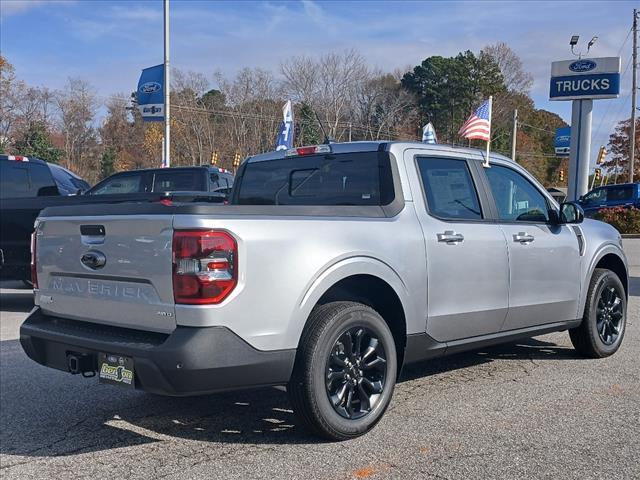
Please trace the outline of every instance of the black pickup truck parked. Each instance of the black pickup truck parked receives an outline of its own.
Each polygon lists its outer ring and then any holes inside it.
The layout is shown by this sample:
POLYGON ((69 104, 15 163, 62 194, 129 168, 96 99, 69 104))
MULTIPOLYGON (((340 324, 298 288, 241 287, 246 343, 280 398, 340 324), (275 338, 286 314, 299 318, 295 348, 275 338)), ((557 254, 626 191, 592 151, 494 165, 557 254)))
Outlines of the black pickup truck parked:
POLYGON ((0 155, 0 280, 20 280, 30 283, 30 238, 35 220, 42 209, 52 206, 133 202, 157 202, 162 200, 185 201, 197 200, 218 203, 224 202, 233 184, 233 177, 228 171, 215 167, 182 167, 131 171, 118 173, 102 181, 92 188, 83 180, 62 168, 39 159, 18 156, 0 155), (70 175, 64 182, 60 181, 65 171, 70 175), (74 193, 72 185, 77 187, 74 193))

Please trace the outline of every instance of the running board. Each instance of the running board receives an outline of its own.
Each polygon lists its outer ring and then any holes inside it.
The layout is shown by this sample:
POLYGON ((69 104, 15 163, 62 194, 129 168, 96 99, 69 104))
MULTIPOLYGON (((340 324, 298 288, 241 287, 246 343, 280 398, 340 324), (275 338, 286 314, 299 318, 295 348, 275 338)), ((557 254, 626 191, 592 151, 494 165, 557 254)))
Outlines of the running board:
POLYGON ((510 342, 524 338, 529 338, 553 332, 565 330, 576 327, 581 323, 582 319, 569 321, 557 322, 543 325, 473 337, 447 342, 438 342, 425 333, 413 334, 407 336, 404 358, 404 365, 418 362, 438 357, 510 342))

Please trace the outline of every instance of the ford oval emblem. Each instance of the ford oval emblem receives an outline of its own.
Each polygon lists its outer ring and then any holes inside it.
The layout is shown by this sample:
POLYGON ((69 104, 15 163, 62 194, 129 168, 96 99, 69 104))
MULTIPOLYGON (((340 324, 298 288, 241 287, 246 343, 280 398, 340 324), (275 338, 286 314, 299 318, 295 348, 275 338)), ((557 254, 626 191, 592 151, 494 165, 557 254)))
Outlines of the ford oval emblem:
POLYGON ((587 72, 595 69, 597 65, 594 61, 590 60, 578 60, 573 62, 569 65, 569 69, 574 72, 587 72))
POLYGON ((85 266, 91 269, 96 270, 102 268, 106 263, 106 257, 103 253, 98 251, 93 250, 87 252, 81 256, 81 263, 85 266))
POLYGON ((140 86, 139 90, 141 93, 150 94, 154 93, 161 90, 162 87, 160 83, 156 82, 146 82, 140 86))

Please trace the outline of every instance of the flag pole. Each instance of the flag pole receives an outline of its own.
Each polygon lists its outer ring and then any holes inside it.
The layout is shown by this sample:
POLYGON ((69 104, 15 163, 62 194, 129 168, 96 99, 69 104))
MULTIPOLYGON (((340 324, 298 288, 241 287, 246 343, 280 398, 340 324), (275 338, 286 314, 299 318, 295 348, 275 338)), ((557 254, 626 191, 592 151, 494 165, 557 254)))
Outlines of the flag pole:
POLYGON ((489 96, 488 114, 489 128, 489 134, 486 147, 486 155, 485 160, 483 164, 484 167, 490 167, 489 160, 490 151, 491 135, 492 110, 492 96, 489 96))
POLYGON ((169 0, 164 0, 164 83, 164 91, 165 125, 163 143, 164 156, 163 161, 163 167, 170 167, 170 93, 169 48, 169 0))

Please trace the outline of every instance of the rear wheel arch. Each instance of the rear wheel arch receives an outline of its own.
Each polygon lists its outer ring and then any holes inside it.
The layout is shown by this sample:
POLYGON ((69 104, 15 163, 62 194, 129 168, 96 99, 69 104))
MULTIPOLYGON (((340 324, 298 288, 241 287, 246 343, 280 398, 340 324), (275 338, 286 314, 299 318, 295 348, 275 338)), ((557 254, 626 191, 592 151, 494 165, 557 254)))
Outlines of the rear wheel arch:
POLYGON ((395 289, 386 281, 377 276, 369 274, 355 274, 341 279, 328 288, 317 301, 315 306, 319 306, 333 302, 344 301, 360 303, 369 306, 379 314, 386 322, 394 338, 397 353, 398 369, 402 366, 407 334, 407 325, 405 309, 401 300, 395 289))

